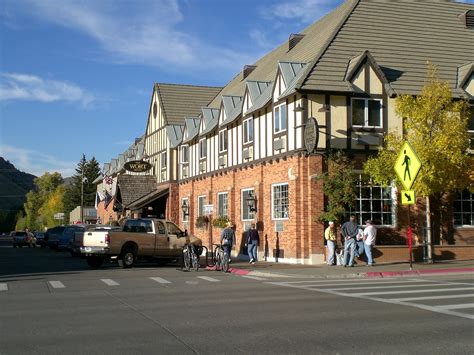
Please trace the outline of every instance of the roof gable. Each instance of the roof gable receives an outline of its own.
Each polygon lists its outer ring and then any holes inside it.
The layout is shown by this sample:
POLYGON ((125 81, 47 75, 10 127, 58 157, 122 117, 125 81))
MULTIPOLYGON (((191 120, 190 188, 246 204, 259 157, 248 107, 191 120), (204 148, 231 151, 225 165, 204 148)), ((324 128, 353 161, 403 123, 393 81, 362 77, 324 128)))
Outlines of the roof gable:
POLYGON ((231 123, 241 114, 242 110, 242 104, 243 98, 242 96, 228 95, 222 95, 222 105, 224 109, 225 116, 224 119, 219 125, 226 125, 231 123))
POLYGON ((179 146, 181 143, 183 139, 183 135, 184 127, 183 125, 167 125, 166 127, 166 131, 167 137, 170 143, 170 148, 173 149, 179 146))
POLYGON ((219 109, 206 107, 202 107, 202 118, 201 123, 200 136, 206 135, 207 134, 217 127, 219 119, 219 109))
POLYGON ((185 118, 185 125, 183 139, 183 144, 191 141, 198 136, 199 132, 200 122, 200 118, 185 118))
POLYGON ((468 80, 472 77, 472 75, 474 72, 474 62, 472 62, 465 65, 458 67, 458 71, 457 86, 459 88, 464 88, 468 84, 468 80))

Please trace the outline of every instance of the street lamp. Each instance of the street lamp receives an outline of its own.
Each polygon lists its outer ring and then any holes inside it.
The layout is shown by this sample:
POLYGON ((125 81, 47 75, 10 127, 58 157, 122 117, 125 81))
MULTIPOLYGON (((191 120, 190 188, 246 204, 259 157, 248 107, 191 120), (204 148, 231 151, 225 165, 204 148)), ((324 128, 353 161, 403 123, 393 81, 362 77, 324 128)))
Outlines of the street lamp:
POLYGON ((81 200, 80 211, 81 223, 84 223, 84 215, 83 211, 84 203, 84 184, 88 182, 88 181, 87 177, 84 177, 84 167, 82 167, 81 172, 81 200))
POLYGON ((183 214, 183 216, 188 216, 189 214, 189 207, 185 199, 184 201, 183 199, 181 207, 183 214))
POLYGON ((257 199, 253 191, 250 191, 248 192, 247 203, 250 212, 257 212, 257 199))

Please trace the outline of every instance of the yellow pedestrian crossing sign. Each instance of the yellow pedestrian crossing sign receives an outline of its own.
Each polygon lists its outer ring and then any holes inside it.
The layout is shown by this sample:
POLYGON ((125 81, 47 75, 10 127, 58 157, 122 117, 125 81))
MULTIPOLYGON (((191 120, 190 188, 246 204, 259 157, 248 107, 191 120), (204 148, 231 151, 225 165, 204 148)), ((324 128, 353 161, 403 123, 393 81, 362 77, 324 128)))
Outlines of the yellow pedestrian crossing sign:
POLYGON ((415 191, 413 190, 402 190, 401 193, 401 203, 404 205, 410 205, 415 204, 415 191))
POLYGON ((405 142, 398 156, 394 167, 395 171, 401 182, 405 190, 410 190, 421 167, 421 162, 414 150, 408 142, 405 142))

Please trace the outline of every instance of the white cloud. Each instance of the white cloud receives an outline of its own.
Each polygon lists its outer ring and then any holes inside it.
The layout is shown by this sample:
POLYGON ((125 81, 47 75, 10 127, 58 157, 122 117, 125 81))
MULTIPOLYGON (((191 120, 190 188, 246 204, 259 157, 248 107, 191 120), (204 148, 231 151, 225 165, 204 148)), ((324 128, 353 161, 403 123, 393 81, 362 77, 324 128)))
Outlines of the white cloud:
POLYGON ((34 75, 15 73, 0 73, 1 80, 0 87, 0 101, 13 100, 38 101, 43 102, 52 102, 59 101, 78 102, 87 107, 94 99, 93 95, 86 92, 77 85, 63 81, 44 79, 34 75))
POLYGON ((53 173, 54 172, 59 172, 64 177, 72 176, 75 172, 75 168, 78 162, 73 162, 61 161, 56 157, 39 152, 15 147, 7 145, 0 145, 0 156, 9 161, 18 169, 36 176, 41 176, 47 172, 53 173))
POLYGON ((143 64, 174 69, 178 67, 184 68, 227 69, 233 69, 254 60, 253 56, 237 52, 227 48, 221 48, 210 45, 194 35, 185 33, 179 30, 179 26, 184 20, 177 0, 131 1, 99 1, 87 0, 83 1, 65 0, 60 1, 52 0, 23 0, 16 10, 25 12, 28 16, 35 16, 41 20, 85 34, 97 42, 108 55, 108 61, 116 63, 124 63, 143 64))
POLYGON ((268 20, 275 19, 275 18, 285 20, 295 20, 304 23, 312 23, 330 11, 337 5, 343 1, 340 0, 296 0, 292 1, 287 1, 265 8, 260 11, 262 17, 268 20))
POLYGON ((270 48, 276 46, 276 44, 269 40, 265 32, 258 29, 254 29, 249 32, 249 35, 252 41, 257 45, 262 48, 270 48))

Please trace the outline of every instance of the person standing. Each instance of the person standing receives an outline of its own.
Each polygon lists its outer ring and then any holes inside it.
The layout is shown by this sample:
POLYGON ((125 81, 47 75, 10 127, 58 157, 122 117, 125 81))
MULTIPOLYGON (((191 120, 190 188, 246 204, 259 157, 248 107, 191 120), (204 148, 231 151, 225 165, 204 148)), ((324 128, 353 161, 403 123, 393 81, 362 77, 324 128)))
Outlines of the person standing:
POLYGON ((364 230, 364 247, 367 259, 367 266, 372 266, 374 263, 372 253, 373 246, 375 245, 377 231, 374 225, 373 224, 372 220, 367 220, 366 223, 366 227, 364 230))
POLYGON ((250 228, 247 233, 247 244, 248 252, 250 259, 249 263, 250 262, 251 264, 255 264, 257 260, 257 252, 260 241, 258 232, 254 223, 252 223, 250 228))
POLYGON ((325 229, 325 233, 324 233, 326 241, 327 241, 327 264, 332 266, 334 263, 335 253, 337 241, 336 240, 336 230, 335 225, 333 221, 329 221, 329 226, 325 229))
POLYGON ((229 221, 226 226, 221 233, 221 244, 223 248, 225 253, 228 255, 229 261, 230 263, 231 259, 231 252, 232 248, 235 243, 235 233, 233 229, 233 223, 229 221))
POLYGON ((359 232, 359 229, 357 224, 355 215, 351 215, 350 220, 344 223, 341 228, 341 232, 344 240, 344 264, 343 262, 344 267, 348 266, 353 268, 354 262, 355 253, 356 245, 356 239, 359 232))

